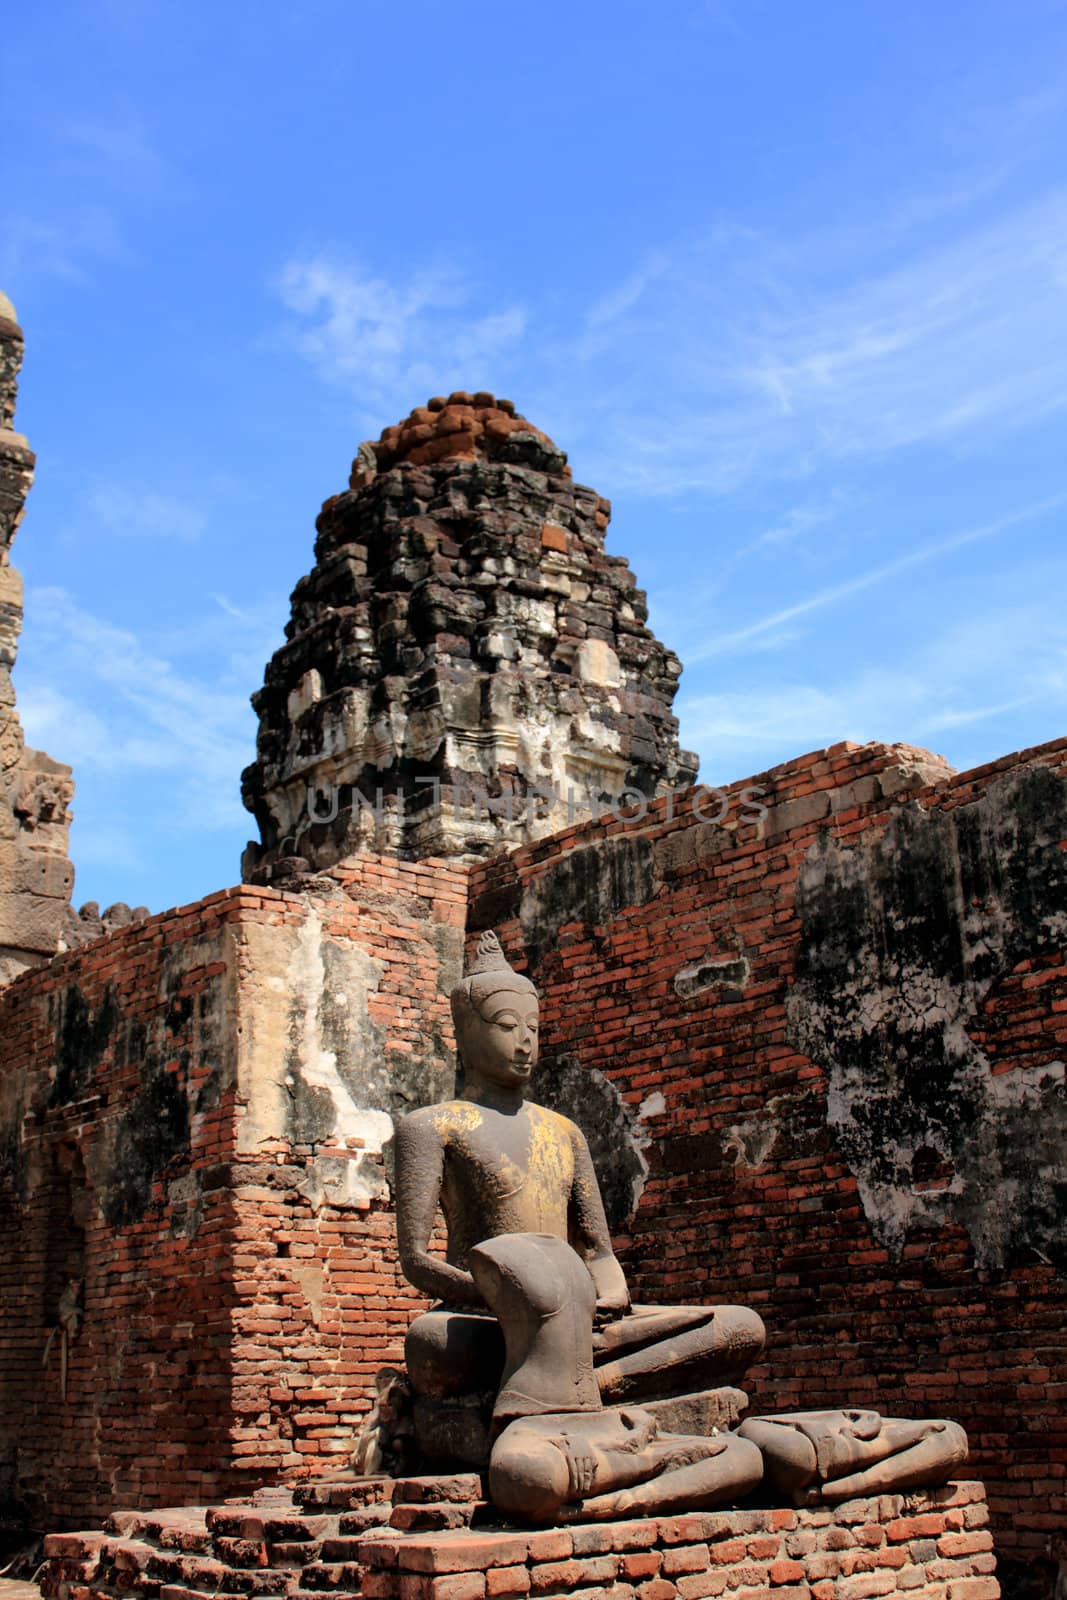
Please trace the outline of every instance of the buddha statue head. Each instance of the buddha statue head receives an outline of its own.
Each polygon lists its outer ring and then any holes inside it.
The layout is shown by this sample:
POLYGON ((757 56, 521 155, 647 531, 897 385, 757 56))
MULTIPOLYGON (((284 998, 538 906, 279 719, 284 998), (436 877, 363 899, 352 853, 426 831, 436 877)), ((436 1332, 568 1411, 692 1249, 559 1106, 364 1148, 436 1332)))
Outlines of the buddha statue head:
POLYGON ((537 1059, 538 1031, 538 998, 532 982, 509 966, 494 932, 482 934, 470 973, 451 991, 451 1009, 467 1092, 481 1083, 519 1091, 528 1083, 537 1059))

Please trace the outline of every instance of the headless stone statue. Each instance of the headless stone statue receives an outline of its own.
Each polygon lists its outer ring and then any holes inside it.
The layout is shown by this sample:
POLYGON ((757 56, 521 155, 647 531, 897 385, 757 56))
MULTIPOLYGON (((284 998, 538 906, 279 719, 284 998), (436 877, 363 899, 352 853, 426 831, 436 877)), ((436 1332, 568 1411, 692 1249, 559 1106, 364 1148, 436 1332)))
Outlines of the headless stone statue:
POLYGON ((439 1303, 410 1326, 405 1349, 406 1366, 416 1395, 433 1402, 499 1389, 505 1358, 500 1328, 470 1270, 472 1250, 484 1241, 517 1233, 545 1234, 575 1246, 595 1289, 594 1373, 602 1401, 642 1401, 685 1395, 736 1382, 764 1347, 764 1325, 754 1312, 738 1306, 631 1307, 623 1271, 613 1253, 596 1176, 585 1138, 573 1122, 524 1098, 537 1059, 538 1001, 532 983, 509 967, 493 934, 482 937, 473 972, 451 992, 452 1010, 465 1078, 461 1097, 410 1114, 399 1123, 396 1136, 398 1241, 405 1277, 439 1303), (429 1241, 439 1206, 448 1230, 445 1260, 429 1251, 429 1241))
POLYGON ((474 1280, 502 1325, 507 1350, 503 1381, 492 1413, 495 1438, 489 1465, 489 1492, 496 1507, 525 1520, 560 1522, 676 1512, 740 1498, 760 1481, 763 1468, 759 1448, 736 1435, 690 1436, 661 1432, 654 1416, 636 1407, 603 1408, 593 1366, 594 1289, 586 1266, 566 1243, 553 1235, 519 1233, 496 1238, 471 1249, 470 1264, 474 1280))
POLYGON ((571 1121, 523 1098, 537 1058, 538 1002, 532 984, 509 967, 493 934, 486 934, 471 975, 452 991, 452 1009, 465 1080, 461 1097, 408 1115, 397 1127, 397 1219, 401 1263, 407 1279, 438 1302, 409 1328, 404 1355, 413 1391, 416 1442, 426 1460, 482 1466, 489 1460, 492 1495, 501 1508, 534 1520, 634 1515, 712 1505, 744 1495, 763 1475, 768 1489, 803 1504, 944 1483, 967 1454, 966 1435, 954 1422, 886 1419, 873 1412, 834 1410, 752 1418, 731 1434, 717 1433, 724 1410, 745 1397, 731 1388, 763 1349, 764 1327, 756 1313, 738 1306, 631 1307, 622 1270, 613 1253, 595 1174, 584 1136, 571 1121), (428 1247, 439 1207, 448 1229, 444 1260, 428 1247), (703 1418, 694 1422, 664 1424, 664 1416, 703 1418), (700 1403, 716 1396, 719 1415, 700 1403))

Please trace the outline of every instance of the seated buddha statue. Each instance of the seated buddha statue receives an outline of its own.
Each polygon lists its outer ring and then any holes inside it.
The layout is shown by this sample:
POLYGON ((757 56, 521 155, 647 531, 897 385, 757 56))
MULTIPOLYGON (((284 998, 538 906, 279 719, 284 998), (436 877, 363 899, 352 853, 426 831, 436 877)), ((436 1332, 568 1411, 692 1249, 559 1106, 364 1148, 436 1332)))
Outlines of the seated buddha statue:
POLYGON ((505 1362, 504 1337, 471 1271, 471 1252, 485 1241, 511 1234, 544 1234, 569 1243, 584 1263, 595 1291, 594 1377, 602 1403, 644 1404, 735 1384, 764 1348, 764 1326, 754 1311, 733 1305, 656 1307, 631 1304, 623 1271, 613 1251, 595 1171, 585 1138, 574 1122, 526 1098, 538 1053, 538 997, 530 980, 510 968, 493 933, 482 935, 472 972, 450 994, 464 1082, 457 1098, 413 1112, 399 1122, 396 1134, 397 1227, 401 1266, 407 1279, 437 1303, 411 1324, 404 1349, 408 1375, 417 1397, 443 1401, 498 1389, 505 1362), (444 1259, 429 1247, 438 1210, 443 1213, 447 1236, 444 1259))

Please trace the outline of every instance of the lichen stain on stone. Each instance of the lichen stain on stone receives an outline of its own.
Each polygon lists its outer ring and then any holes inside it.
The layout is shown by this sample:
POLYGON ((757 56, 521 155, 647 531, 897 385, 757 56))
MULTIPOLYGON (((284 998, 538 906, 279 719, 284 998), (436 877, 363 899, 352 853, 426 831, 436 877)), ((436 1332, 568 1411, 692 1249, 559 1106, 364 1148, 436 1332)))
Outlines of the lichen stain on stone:
POLYGON ((1025 1250, 1067 1271, 1067 1101, 1063 1061, 1018 1065, 997 1075, 971 1033, 993 988, 1023 961, 1063 949, 1067 925, 1067 782, 1038 764, 994 782, 981 798, 951 810, 909 807, 897 813, 879 838, 845 846, 827 831, 813 844, 801 871, 796 903, 803 927, 795 978, 787 1003, 791 1041, 827 1069, 827 1120, 857 1179, 865 1214, 878 1236, 896 1252, 914 1227, 960 1224, 969 1232, 978 1266, 995 1269, 1025 1250))
POLYGON ((96 1068, 113 1039, 119 1017, 113 989, 109 986, 98 1006, 92 1009, 77 984, 70 984, 57 999, 56 1038, 55 1054, 56 1068, 50 1099, 52 1105, 66 1105, 86 1090, 96 1068))
POLYGON ((519 914, 526 948, 532 966, 536 968, 555 945, 559 929, 569 921, 593 927, 606 925, 619 911, 647 904, 657 890, 652 843, 644 837, 622 837, 574 850, 548 865, 523 891, 519 914))
POLYGON ((643 1152, 650 1142, 639 1121, 609 1079, 597 1069, 584 1067, 569 1055, 543 1059, 537 1068, 532 1093, 538 1102, 576 1123, 585 1136, 598 1178, 609 1227, 613 1232, 619 1232, 637 1211, 649 1166, 643 1152))
POLYGON ((154 1182, 173 1158, 189 1148, 190 1131, 184 1060, 174 1071, 153 1054, 142 1062, 142 1089, 121 1116, 112 1134, 108 1179, 100 1198, 105 1219, 111 1226, 123 1226, 140 1219, 150 1204, 154 1182))

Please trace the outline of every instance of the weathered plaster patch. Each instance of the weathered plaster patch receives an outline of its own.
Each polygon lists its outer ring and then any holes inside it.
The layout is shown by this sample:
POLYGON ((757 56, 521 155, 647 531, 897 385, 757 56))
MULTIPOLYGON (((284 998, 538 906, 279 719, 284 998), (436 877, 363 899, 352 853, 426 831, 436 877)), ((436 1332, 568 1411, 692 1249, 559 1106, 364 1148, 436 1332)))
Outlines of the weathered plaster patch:
POLYGON ((1041 764, 994 782, 979 800, 951 811, 904 807, 876 842, 846 847, 824 832, 812 847, 802 869, 796 901, 804 929, 788 1009, 791 1039, 828 1072, 827 1118, 856 1176, 866 1215, 879 1236, 897 1251, 911 1228, 954 1222, 968 1229, 979 1266, 997 1267, 1025 1247, 1067 1271, 1067 1098, 1062 1061, 1020 1066, 997 1076, 971 1035, 979 1009, 995 985, 1026 959, 1062 949, 1067 935, 1067 854, 1058 846, 1067 833, 1067 783, 1041 764))
POLYGON ((253 1154, 275 1141, 314 1147, 303 1182, 312 1201, 360 1206, 389 1195, 381 1151, 391 1137, 390 1090, 380 1030, 370 1020, 367 1001, 381 979, 377 964, 358 946, 326 937, 318 911, 310 903, 304 920, 297 927, 250 924, 242 930, 244 979, 239 1000, 239 1091, 243 1106, 237 1137, 238 1153, 253 1154))
POLYGON ((321 1264, 288 1260, 280 1264, 299 1286, 310 1310, 312 1321, 317 1327, 321 1320, 323 1296, 325 1284, 325 1269, 321 1264))
POLYGON ((723 1154, 731 1159, 735 1168, 758 1169, 766 1162, 782 1133, 789 1131, 800 1097, 783 1095, 772 1098, 764 1106, 725 1131, 722 1142, 723 1154))
POLYGON ((710 956, 677 971, 673 986, 679 998, 688 999, 712 989, 722 992, 723 999, 739 999, 750 977, 750 968, 748 960, 742 956, 723 959, 710 956))

